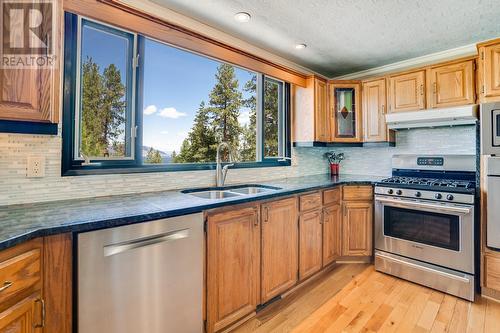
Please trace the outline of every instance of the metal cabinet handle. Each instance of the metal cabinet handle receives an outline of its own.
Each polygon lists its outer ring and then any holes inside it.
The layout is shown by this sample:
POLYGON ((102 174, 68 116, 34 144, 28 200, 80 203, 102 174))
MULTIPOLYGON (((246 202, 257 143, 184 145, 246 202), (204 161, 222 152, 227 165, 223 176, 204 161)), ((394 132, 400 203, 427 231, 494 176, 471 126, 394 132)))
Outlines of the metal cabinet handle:
POLYGON ((268 213, 268 208, 266 205, 264 208, 264 222, 268 222, 268 217, 269 211, 268 213))
POLYGON ((189 228, 185 229, 169 232, 163 234, 137 239, 132 240, 120 243, 108 245, 104 246, 104 256, 110 256, 125 252, 129 250, 135 249, 164 242, 172 241, 189 237, 189 228))
POLYGON ((7 289, 11 287, 13 284, 13 282, 9 281, 4 281, 3 285, 4 286, 0 287, 0 292, 2 292, 7 289))
POLYGON ((437 82, 434 82, 433 85, 433 93, 436 94, 437 94, 437 82))
POLYGON ((382 105, 382 114, 383 114, 387 113, 385 111, 385 105, 382 105))
POLYGON ((420 95, 422 95, 423 97, 424 93, 424 86, 422 83, 420 86, 420 95))
POLYGON ((381 198, 376 198, 375 201, 391 206, 403 208, 410 208, 431 209, 440 212, 466 215, 471 213, 471 208, 463 207, 443 206, 436 204, 430 204, 418 202, 408 201, 403 201, 391 199, 381 198))
POLYGON ((35 303, 41 303, 41 323, 32 325, 35 328, 41 328, 45 327, 45 320, 46 316, 45 301, 41 298, 39 298, 35 300, 35 303))

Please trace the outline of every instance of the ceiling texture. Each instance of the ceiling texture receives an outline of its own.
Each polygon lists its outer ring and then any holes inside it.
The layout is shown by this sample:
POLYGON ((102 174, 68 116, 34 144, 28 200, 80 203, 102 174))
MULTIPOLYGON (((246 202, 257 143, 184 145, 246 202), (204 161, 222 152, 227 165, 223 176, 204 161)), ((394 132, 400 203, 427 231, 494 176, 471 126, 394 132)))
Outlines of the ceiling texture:
POLYGON ((485 40, 500 37, 500 0, 298 0, 153 0, 151 1, 216 28, 328 77, 333 77, 360 71, 459 47, 485 40), (252 15, 251 21, 246 23, 235 22, 233 15, 241 10, 252 15), (301 50, 294 49, 297 43, 306 43, 308 48, 301 50))

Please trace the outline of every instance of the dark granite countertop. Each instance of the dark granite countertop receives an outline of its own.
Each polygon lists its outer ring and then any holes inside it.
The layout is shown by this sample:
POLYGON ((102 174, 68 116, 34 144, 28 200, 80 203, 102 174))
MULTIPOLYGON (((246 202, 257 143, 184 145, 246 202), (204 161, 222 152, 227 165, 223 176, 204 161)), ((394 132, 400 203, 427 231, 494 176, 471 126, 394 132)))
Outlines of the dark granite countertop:
POLYGON ((81 232, 136 223, 200 212, 208 209, 283 196, 316 189, 326 188, 338 185, 353 184, 373 184, 384 177, 356 175, 342 175, 334 178, 329 175, 314 175, 301 177, 280 179, 272 181, 259 182, 259 184, 278 187, 283 189, 264 193, 213 200, 199 198, 177 191, 179 190, 92 198, 6 206, 0 206, 0 250, 36 237, 68 232, 81 232))

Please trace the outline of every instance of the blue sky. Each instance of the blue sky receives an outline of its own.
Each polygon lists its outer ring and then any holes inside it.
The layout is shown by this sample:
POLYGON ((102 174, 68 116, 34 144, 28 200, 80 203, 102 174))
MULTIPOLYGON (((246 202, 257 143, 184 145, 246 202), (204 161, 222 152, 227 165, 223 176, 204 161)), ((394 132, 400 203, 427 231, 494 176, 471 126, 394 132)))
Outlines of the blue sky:
MULTIPOLYGON (((166 152, 179 151, 182 142, 186 137, 192 125, 194 117, 202 100, 208 103, 208 95, 216 82, 215 77, 216 70, 220 62, 179 49, 152 40, 146 39, 144 67, 144 88, 143 107, 135 112, 143 112, 143 144, 166 152)), ((100 67, 101 73, 109 64, 114 63, 120 70, 122 74, 122 81, 125 85, 125 76, 127 40, 90 28, 86 27, 82 41, 82 56, 84 60, 89 54, 100 67)), ((252 73, 244 69, 236 68, 235 73, 242 92, 244 84, 252 78, 252 73)), ((240 112, 240 123, 248 123, 248 109, 242 108, 240 112)))
MULTIPOLYGON (((143 144, 164 151, 170 151, 174 150, 178 152, 182 142, 191 128, 192 123, 201 101, 208 103, 208 95, 216 82, 215 75, 219 62, 147 39, 145 50, 144 95, 143 119, 144 127, 143 144)), ((241 90, 246 82, 251 79, 252 74, 245 70, 236 68, 236 74, 241 90)), ((248 110, 243 108, 240 112, 240 123, 248 122, 248 110)))

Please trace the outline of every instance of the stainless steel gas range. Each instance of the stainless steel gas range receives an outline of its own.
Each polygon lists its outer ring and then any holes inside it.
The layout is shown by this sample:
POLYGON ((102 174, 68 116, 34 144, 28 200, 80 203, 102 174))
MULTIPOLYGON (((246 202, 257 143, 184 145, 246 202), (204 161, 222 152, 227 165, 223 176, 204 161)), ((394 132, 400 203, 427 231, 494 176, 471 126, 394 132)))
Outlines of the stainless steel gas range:
POLYGON ((474 240, 475 222, 475 187, 476 161, 474 155, 394 155, 392 160, 393 176, 376 184, 375 191, 375 269, 399 277, 473 301, 475 293, 474 240))

